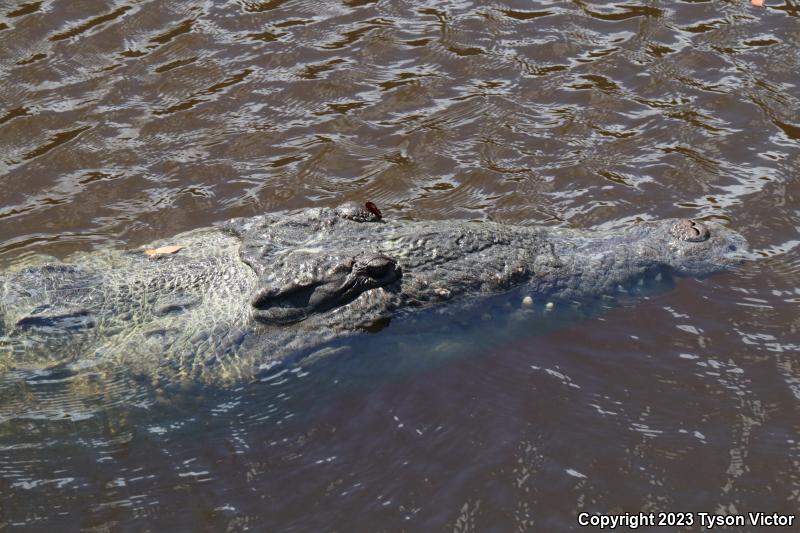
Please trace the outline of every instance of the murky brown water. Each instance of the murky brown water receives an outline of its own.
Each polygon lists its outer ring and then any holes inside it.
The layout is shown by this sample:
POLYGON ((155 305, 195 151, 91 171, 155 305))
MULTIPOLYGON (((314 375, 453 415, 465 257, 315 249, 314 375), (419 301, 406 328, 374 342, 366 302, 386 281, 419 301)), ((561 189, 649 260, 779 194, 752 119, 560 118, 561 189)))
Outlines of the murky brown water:
POLYGON ((704 281, 682 281, 673 291, 631 301, 585 321, 553 320, 536 333, 492 336, 492 326, 475 333, 444 321, 415 335, 414 323, 355 340, 349 355, 237 388, 160 393, 139 382, 123 402, 108 385, 74 376, 30 376, 27 396, 0 405, 0 529, 62 530, 449 531, 554 531, 576 529, 578 512, 797 512, 800 507, 800 86, 800 4, 795 0, 768 0, 761 10, 741 1, 600 2, 208 1, 0 1, 0 264, 103 247, 130 247, 227 218, 276 210, 372 200, 390 217, 478 219, 584 227, 616 226, 633 219, 690 216, 731 221, 763 257, 743 270, 704 281))

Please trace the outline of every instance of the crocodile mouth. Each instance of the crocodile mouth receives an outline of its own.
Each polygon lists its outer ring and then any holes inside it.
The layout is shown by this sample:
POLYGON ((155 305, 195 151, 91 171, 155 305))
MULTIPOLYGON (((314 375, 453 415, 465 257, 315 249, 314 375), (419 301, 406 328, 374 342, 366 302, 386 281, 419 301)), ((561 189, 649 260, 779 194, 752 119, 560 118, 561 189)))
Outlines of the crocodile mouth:
POLYGON ((288 325, 302 321, 314 314, 326 312, 354 301, 359 295, 366 291, 389 285, 401 277, 401 269, 395 260, 383 255, 375 254, 349 259, 335 266, 318 279, 305 283, 291 283, 284 286, 267 288, 258 292, 251 302, 254 319, 264 324, 277 325, 288 325))

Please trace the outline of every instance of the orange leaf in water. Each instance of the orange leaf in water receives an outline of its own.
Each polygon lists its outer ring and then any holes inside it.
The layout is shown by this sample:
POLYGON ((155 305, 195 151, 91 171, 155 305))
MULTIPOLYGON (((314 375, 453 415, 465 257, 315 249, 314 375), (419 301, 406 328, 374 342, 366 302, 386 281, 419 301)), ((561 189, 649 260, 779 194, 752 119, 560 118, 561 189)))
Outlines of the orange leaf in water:
POLYGON ((170 246, 165 246, 155 249, 147 249, 144 253, 148 256, 153 257, 161 255, 173 254, 176 253, 183 248, 181 245, 168 245, 170 246))
POLYGON ((763 6, 763 0, 751 0, 751 4, 759 7, 763 6))

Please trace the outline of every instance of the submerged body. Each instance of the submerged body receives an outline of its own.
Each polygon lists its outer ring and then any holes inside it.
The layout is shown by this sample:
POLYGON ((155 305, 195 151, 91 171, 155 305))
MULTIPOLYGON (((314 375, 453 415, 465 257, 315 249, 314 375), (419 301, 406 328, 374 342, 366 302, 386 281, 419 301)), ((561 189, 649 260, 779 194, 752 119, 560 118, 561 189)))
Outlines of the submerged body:
POLYGON ((169 241, 184 247, 178 254, 150 258, 138 251, 81 254, 66 262, 28 267, 0 275, 0 371, 61 365, 119 363, 154 379, 226 382, 252 377, 263 366, 310 349, 336 337, 375 327, 399 313, 501 293, 520 286, 534 298, 581 300, 609 293, 646 277, 659 275, 705 276, 739 263, 748 245, 739 234, 720 225, 681 220, 645 222, 614 232, 451 221, 426 222, 384 221, 373 211, 350 207, 269 214, 178 235, 169 241))

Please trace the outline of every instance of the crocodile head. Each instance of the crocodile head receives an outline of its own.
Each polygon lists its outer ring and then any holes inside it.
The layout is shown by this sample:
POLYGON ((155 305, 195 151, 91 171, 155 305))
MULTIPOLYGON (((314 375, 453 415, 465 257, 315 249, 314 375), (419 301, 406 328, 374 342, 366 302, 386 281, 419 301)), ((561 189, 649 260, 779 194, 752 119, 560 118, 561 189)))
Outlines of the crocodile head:
POLYGON ((720 271, 729 270, 740 266, 750 255, 750 246, 741 234, 720 224, 689 219, 669 219, 660 221, 640 224, 634 227, 632 231, 641 233, 642 241, 649 250, 649 254, 655 254, 661 263, 668 267, 671 271, 680 276, 701 278, 720 271))
POLYGON ((400 268, 394 259, 378 254, 372 254, 355 257, 338 263, 314 279, 304 282, 291 282, 282 286, 265 288, 258 292, 251 302, 254 318, 261 323, 272 325, 287 325, 304 320, 312 315, 332 310, 352 302, 363 293, 372 289, 388 286, 400 278, 401 274, 400 268))

